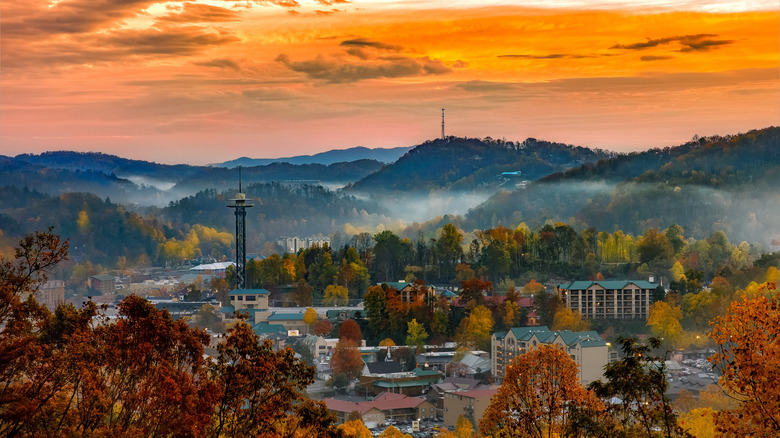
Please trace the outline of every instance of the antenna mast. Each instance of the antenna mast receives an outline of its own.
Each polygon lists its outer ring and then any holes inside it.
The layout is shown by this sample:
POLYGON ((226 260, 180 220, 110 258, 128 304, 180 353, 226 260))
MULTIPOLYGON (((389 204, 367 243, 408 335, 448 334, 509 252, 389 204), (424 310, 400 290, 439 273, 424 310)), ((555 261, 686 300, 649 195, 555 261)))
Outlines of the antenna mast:
POLYGON ((446 109, 442 108, 442 113, 441 132, 441 137, 443 141, 445 138, 445 110, 446 109))

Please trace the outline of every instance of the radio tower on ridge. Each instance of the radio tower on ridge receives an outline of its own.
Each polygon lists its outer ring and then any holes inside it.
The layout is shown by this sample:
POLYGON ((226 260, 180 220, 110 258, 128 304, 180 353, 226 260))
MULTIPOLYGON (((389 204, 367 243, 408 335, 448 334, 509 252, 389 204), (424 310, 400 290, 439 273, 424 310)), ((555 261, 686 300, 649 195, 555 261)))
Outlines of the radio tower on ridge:
POLYGON ((445 110, 446 109, 442 108, 442 113, 441 132, 441 137, 443 141, 445 138, 445 110))
POLYGON ((246 195, 242 192, 241 179, 241 167, 239 164, 239 189, 235 199, 229 200, 228 207, 235 209, 236 223, 236 289, 246 289, 246 225, 245 221, 246 217, 246 208, 255 206, 246 202, 246 195))

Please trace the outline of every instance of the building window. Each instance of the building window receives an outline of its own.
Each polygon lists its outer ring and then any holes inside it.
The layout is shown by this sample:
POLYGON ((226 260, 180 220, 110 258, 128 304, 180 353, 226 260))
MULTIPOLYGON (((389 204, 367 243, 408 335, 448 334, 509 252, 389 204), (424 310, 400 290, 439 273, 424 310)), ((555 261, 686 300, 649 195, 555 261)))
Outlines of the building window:
POLYGON ((240 296, 237 296, 237 300, 239 301, 243 301, 243 297, 244 298, 242 295, 238 295, 240 296))
POLYGON ((246 301, 256 301, 256 299, 257 297, 252 295, 248 295, 247 297, 246 295, 246 301))

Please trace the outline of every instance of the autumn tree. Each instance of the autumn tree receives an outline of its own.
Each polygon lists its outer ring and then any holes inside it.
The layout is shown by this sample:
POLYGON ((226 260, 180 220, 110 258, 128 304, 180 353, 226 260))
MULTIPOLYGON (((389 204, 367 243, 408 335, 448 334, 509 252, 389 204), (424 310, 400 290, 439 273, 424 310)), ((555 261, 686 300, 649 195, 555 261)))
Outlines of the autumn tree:
POLYGON ((492 333, 494 322, 491 311, 483 305, 479 305, 473 309, 470 315, 462 319, 457 330, 456 339, 459 344, 475 349, 490 350, 490 340, 492 333))
POLYGON ((319 319, 314 323, 313 327, 313 331, 315 335, 320 336, 325 336, 331 333, 332 329, 333 329, 332 324, 329 320, 325 319, 319 319))
POLYGON ((360 353, 355 342, 348 340, 340 340, 337 344, 331 360, 331 367, 334 374, 341 374, 346 376, 350 379, 354 379, 358 377, 362 371, 364 363, 360 353))
POLYGON ((413 320, 408 322, 408 327, 406 341, 406 345, 416 347, 417 352, 421 351, 425 345, 425 342, 428 338, 428 334, 425 329, 422 325, 418 323, 416 319, 411 319, 413 320))
POLYGON ((345 340, 353 342, 358 345, 362 342, 363 336, 360 328, 356 321, 352 319, 348 319, 340 325, 338 334, 340 340, 345 340))
POLYGON ((666 301, 659 301, 652 304, 648 311, 647 324, 651 329, 654 335, 660 338, 667 343, 673 345, 683 332, 682 326, 680 322, 682 318, 682 311, 680 307, 666 301))
POLYGON ((728 393, 733 394, 739 401, 739 407, 713 413, 718 432, 726 436, 780 436, 780 343, 778 339, 780 332, 780 298, 775 283, 763 283, 755 295, 738 299, 731 304, 726 315, 716 318, 710 336, 719 346, 718 352, 708 359, 722 374, 720 383, 728 393))
POLYGON ((318 317, 318 315, 315 309, 311 307, 310 307, 305 310, 303 317, 303 322, 308 325, 311 326, 317 321, 318 317))
POLYGON ((602 408, 597 398, 588 390, 579 384, 577 364, 557 345, 541 345, 521 355, 508 367, 506 375, 496 395, 494 395, 480 423, 480 433, 484 436, 516 436, 546 438, 561 437, 579 437, 584 435, 580 421, 583 412, 598 413, 602 408))
POLYGON ((583 319, 581 313, 578 311, 570 309, 562 306, 555 314, 553 321, 552 330, 586 331, 590 329, 590 325, 588 321, 583 319))
POLYGON ((485 303, 485 295, 492 295, 493 287, 491 282, 483 279, 474 278, 474 279, 463 281, 461 291, 459 297, 459 301, 461 304, 465 304, 471 308, 485 303))
POLYGON ((296 282, 296 287, 292 294, 292 299, 299 307, 310 306, 314 303, 313 293, 314 287, 307 283, 305 279, 301 278, 296 282))
POLYGON ((286 348, 275 352, 270 339, 261 343, 251 327, 243 322, 238 322, 230 331, 225 341, 218 346, 219 355, 209 367, 221 392, 213 416, 213 423, 208 435, 212 437, 229 436, 304 436, 308 433, 315 433, 321 436, 335 436, 334 419, 322 402, 312 401, 305 394, 305 388, 314 381, 314 370, 295 358, 293 350, 286 348))
POLYGON ((522 293, 526 296, 534 296, 539 293, 545 290, 544 286, 540 283, 535 281, 537 280, 533 279, 525 285, 524 285, 522 289, 522 293))
POLYGON ((348 289, 345 287, 331 284, 326 287, 324 292, 323 301, 323 306, 346 306, 348 303, 348 289))
MULTIPOLYGON (((365 425, 360 417, 359 411, 358 413, 358 419, 354 419, 346 422, 338 427, 339 432, 341 432, 344 438, 372 438, 372 435, 370 431, 365 425)), ((352 412, 349 416, 352 417, 352 412)))
POLYGON ((666 396, 668 385, 665 376, 664 358, 652 355, 652 349, 660 349, 661 341, 656 338, 649 338, 649 345, 644 345, 632 338, 618 338, 617 342, 624 358, 606 365, 604 375, 605 379, 594 382, 589 386, 602 400, 607 400, 606 408, 610 421, 604 421, 598 424, 601 436, 619 436, 670 437, 685 436, 677 426, 677 420, 669 400, 666 396))

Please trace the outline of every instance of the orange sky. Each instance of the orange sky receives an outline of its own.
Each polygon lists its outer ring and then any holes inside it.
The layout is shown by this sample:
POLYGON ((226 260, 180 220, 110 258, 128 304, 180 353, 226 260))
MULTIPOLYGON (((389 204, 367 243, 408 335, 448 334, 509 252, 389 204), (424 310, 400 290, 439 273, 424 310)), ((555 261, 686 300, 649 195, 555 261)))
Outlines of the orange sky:
POLYGON ((520 140, 530 137, 620 151, 681 144, 695 135, 728 134, 780 124, 780 12, 776 1, 552 0, 474 2, 301 0, 251 1, 214 0, 198 2, 143 0, 4 0, 0 5, 0 155, 60 149, 98 151, 159 162, 204 164, 243 156, 262 157, 292 156, 361 145, 371 147, 411 146, 440 135, 440 108, 447 108, 447 134, 520 140))

